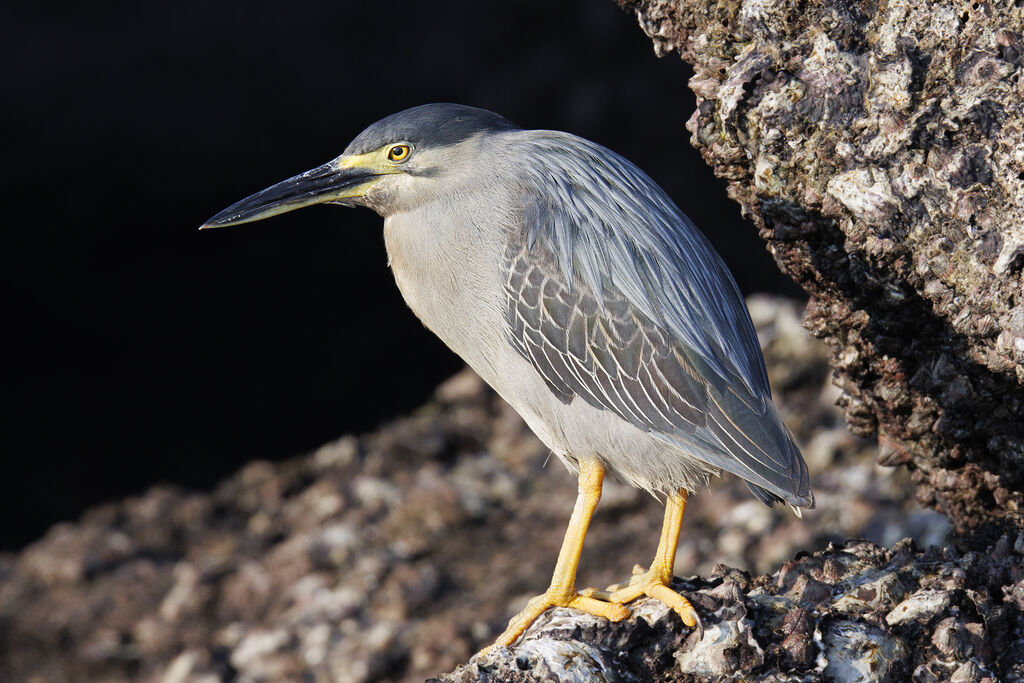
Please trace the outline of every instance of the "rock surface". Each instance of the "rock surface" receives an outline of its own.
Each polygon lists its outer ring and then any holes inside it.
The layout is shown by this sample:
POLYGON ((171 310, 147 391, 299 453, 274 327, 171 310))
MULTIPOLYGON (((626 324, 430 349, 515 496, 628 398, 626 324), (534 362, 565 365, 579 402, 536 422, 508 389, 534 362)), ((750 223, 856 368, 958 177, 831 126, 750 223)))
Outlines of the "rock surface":
MULTIPOLYGON (((252 463, 208 494, 157 487, 137 497, 95 508, 75 523, 59 524, 21 553, 0 556, 0 680, 25 681, 415 681, 453 669, 494 638, 528 597, 545 589, 575 496, 575 479, 555 462, 545 469, 547 453, 514 413, 467 371, 446 382, 421 410, 363 437, 347 436, 310 455, 279 464, 252 463)), ((801 441, 819 504, 797 520, 788 509, 769 509, 752 498, 740 480, 728 476, 689 500, 676 566, 678 574, 709 577, 687 581, 712 641, 669 649, 667 633, 683 644, 689 633, 652 604, 636 608, 635 630, 604 631, 608 624, 547 619, 541 625, 594 634, 577 645, 590 653, 594 642, 636 644, 636 667, 664 663, 665 680, 681 679, 733 659, 768 670, 812 671, 823 642, 837 648, 879 632, 894 635, 919 664, 937 665, 932 653, 1004 672, 1007 645, 1020 636, 1019 611, 1024 605, 1024 586, 1012 572, 1013 544, 999 546, 997 555, 915 554, 905 544, 894 554, 863 544, 826 551, 830 543, 861 536, 888 547, 909 535, 921 545, 941 544, 950 526, 941 514, 916 508, 906 471, 875 467, 876 445, 848 434, 836 409, 822 345, 801 329, 797 304, 756 297, 749 302, 785 418, 801 441), (847 599, 849 607, 834 607, 828 594, 893 561, 900 567, 847 599), (782 621, 765 606, 783 598, 803 607, 782 621), (828 552, 787 563, 800 550, 828 552), (932 616, 927 629, 915 630, 924 613, 932 616), (754 579, 721 563, 766 576, 754 579), (943 567, 965 572, 946 580, 943 567)), ((658 539, 662 509, 652 497, 609 481, 586 544, 579 577, 581 584, 602 586, 627 578, 634 563, 649 563, 658 539)), ((542 657, 545 646, 522 644, 516 657, 542 657)))
POLYGON ((805 325, 827 342, 848 421, 859 435, 880 434, 890 446, 883 462, 911 468, 921 503, 946 512, 958 529, 992 540, 1003 530, 1020 529, 1024 507, 1024 143, 1024 9, 1019 2, 948 3, 935 0, 854 1, 806 0, 618 0, 634 12, 660 53, 676 51, 693 66, 698 107, 687 124, 696 147, 760 230, 781 268, 810 294, 805 325))
POLYGON ((440 683, 567 681, 589 682, 636 681, 929 681, 1024 681, 1024 612, 1013 596, 1024 587, 1022 556, 1005 536, 988 555, 960 554, 951 550, 920 552, 908 540, 887 551, 867 541, 853 541, 787 562, 771 575, 753 578, 747 573, 720 566, 708 577, 676 582, 675 587, 687 595, 704 619, 703 637, 686 629, 668 608, 648 598, 635 604, 632 618, 615 624, 561 609, 545 613, 512 649, 498 648, 435 680, 440 683))

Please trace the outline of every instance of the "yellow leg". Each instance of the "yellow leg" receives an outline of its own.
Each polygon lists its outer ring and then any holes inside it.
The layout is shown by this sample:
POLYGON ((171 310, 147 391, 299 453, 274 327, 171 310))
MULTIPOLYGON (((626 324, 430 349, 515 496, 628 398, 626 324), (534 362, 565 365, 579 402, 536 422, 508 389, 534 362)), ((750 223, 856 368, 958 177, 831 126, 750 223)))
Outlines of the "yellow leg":
POLYGON ((666 512, 658 548, 650 568, 646 572, 639 566, 635 567, 632 578, 626 583, 608 587, 607 591, 586 590, 582 592, 591 597, 616 603, 627 603, 643 595, 652 597, 671 607, 680 617, 685 624, 702 632, 702 628, 698 615, 687 599, 668 587, 674 576, 674 562, 687 496, 686 490, 682 490, 669 497, 666 506, 666 512))
POLYGON ((598 461, 579 461, 578 495, 558 557, 550 585, 546 592, 530 600, 525 608, 509 622, 507 629, 498 637, 494 645, 510 646, 548 607, 570 607, 614 621, 619 621, 629 616, 630 611, 621 604, 604 601, 580 594, 574 587, 577 568, 585 536, 601 494, 605 470, 598 461))

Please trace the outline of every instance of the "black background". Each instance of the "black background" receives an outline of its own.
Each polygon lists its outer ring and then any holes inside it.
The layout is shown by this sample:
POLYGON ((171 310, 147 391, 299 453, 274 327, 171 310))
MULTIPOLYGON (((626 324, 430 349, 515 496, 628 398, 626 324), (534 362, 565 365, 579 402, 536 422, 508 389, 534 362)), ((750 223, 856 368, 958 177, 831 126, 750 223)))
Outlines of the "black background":
POLYGON ((205 488, 252 458, 279 459, 304 452, 345 432, 362 431, 415 406, 461 364, 406 311, 386 267, 378 217, 370 212, 320 206, 240 228, 199 233, 195 228, 214 213, 256 190, 335 157, 362 128, 384 115, 428 101, 455 101, 496 110, 524 127, 566 129, 616 149, 648 171, 704 230, 729 263, 744 291, 793 290, 777 272, 749 225, 689 144, 684 124, 694 107, 686 67, 675 55, 659 61, 633 18, 608 0, 448 2, 140 2, 105 2, 6 7, 0 26, 3 152, 3 387, 0 547, 15 548, 92 503, 142 490, 158 480, 205 488))

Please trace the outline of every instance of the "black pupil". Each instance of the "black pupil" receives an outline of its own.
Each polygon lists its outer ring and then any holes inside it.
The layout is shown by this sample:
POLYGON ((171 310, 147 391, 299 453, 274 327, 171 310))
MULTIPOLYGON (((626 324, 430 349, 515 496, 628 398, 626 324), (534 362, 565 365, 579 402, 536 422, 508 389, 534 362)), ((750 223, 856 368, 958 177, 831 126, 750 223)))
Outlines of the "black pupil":
POLYGON ((391 154, 392 158, 402 158, 405 154, 405 147, 396 147, 392 149, 391 154))

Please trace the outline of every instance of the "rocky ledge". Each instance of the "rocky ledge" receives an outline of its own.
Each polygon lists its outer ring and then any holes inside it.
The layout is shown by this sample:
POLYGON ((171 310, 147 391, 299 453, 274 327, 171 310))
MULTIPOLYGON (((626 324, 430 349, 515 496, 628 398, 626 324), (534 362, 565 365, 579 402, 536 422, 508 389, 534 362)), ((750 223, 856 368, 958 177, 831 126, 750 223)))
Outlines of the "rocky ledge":
POLYGON ((676 581, 675 587, 687 595, 704 620, 703 635, 686 628, 671 610, 650 598, 636 603, 631 619, 615 624, 560 608, 547 613, 511 648, 499 648, 433 681, 440 683, 572 681, 585 682, 654 681, 864 681, 967 682, 1024 680, 1024 569, 1021 564, 1024 536, 1013 543, 1005 537, 986 553, 917 550, 911 541, 900 542, 891 551, 858 539, 786 562, 775 574, 756 577, 720 564, 709 577, 676 581))

